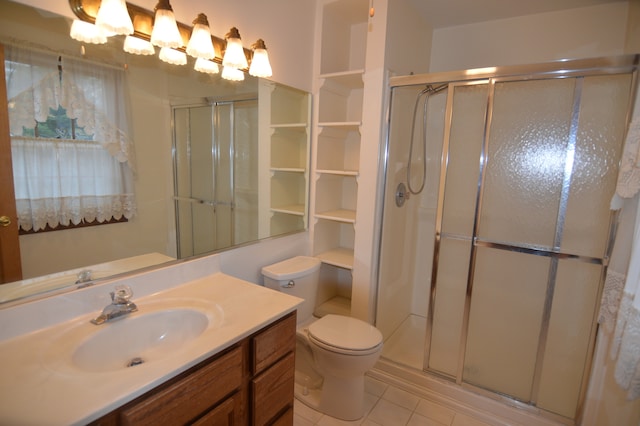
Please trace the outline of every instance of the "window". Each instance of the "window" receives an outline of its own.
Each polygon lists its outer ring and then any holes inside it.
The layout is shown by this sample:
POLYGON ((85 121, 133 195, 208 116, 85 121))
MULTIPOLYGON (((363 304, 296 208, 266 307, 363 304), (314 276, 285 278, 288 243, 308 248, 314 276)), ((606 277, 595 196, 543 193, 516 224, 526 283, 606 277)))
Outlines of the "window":
POLYGON ((15 191, 20 228, 25 231, 38 231, 52 228, 131 218, 136 210, 133 188, 134 152, 128 129, 126 77, 125 71, 80 60, 8 46, 5 63, 15 191))

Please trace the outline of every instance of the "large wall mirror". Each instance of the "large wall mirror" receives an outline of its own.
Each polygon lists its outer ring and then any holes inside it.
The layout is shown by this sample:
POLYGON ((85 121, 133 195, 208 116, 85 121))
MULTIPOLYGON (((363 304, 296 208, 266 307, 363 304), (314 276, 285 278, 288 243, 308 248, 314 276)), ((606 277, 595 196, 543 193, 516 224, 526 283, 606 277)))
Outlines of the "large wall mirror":
POLYGON ((83 58, 97 66, 126 67, 132 134, 135 148, 136 168, 134 180, 137 214, 126 222, 20 235, 19 239, 23 280, 0 285, 0 305, 79 286, 77 281, 92 280, 227 249, 259 240, 306 230, 308 193, 310 94, 247 74, 242 82, 224 80, 219 75, 195 72, 191 60, 187 66, 169 65, 152 56, 135 56, 122 51, 122 38, 111 38, 106 45, 83 45, 69 37, 70 19, 6 0, 0 0, 0 41, 6 45, 18 45, 83 58))

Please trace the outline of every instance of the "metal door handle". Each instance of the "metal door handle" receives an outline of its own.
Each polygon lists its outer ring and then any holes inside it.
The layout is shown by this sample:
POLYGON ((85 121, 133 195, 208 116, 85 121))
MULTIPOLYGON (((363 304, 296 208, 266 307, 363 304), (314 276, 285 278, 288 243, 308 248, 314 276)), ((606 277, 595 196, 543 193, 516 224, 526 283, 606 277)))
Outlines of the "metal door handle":
POLYGON ((9 226, 11 223, 11 219, 7 216, 0 216, 0 226, 5 227, 9 226))

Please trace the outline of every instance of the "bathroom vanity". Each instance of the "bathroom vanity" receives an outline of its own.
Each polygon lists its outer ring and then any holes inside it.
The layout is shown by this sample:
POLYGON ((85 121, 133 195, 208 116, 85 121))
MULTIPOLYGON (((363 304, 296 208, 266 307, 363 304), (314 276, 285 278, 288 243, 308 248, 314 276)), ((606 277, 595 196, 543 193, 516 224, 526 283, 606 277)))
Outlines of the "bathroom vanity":
POLYGON ((163 424, 180 425, 184 424, 205 425, 233 425, 248 424, 255 425, 276 424, 289 425, 293 423, 294 358, 296 317, 295 312, 284 317, 164 384, 92 423, 96 425, 154 425, 163 424))
POLYGON ((175 286, 165 284, 182 275, 169 268, 126 281, 133 289, 138 310, 120 319, 99 325, 89 323, 107 302, 117 282, 105 284, 0 311, 0 424, 97 425, 142 424, 253 424, 292 424, 293 413, 294 365, 296 310, 301 300, 218 272, 175 286), (55 321, 59 312, 70 308, 75 316, 55 321), (15 321, 22 318, 25 323, 42 322, 31 330, 15 321), (7 323, 13 320, 18 331, 8 330, 7 323))

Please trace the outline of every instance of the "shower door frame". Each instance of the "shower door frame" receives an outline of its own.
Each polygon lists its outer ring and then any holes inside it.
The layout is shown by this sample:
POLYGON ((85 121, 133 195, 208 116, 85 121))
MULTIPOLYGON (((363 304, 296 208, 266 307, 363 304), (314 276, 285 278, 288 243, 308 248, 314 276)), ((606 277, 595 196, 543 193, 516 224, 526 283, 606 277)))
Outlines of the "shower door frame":
MULTIPOLYGON (((603 266, 597 299, 600 300, 606 271, 614 240, 617 222, 617 213, 610 214, 609 237, 603 259, 561 253, 560 246, 567 204, 569 185, 573 168, 573 153, 575 149, 583 77, 595 75, 631 74, 631 91, 626 120, 627 124, 634 103, 640 60, 640 55, 620 55, 622 56, 561 61, 539 64, 483 68, 462 71, 393 77, 389 79, 389 103, 387 118, 387 133, 382 155, 384 179, 382 179, 382 200, 386 197, 387 174, 391 126, 391 109, 394 88, 413 86, 448 84, 450 92, 456 87, 487 83, 487 106, 485 113, 473 229, 470 239, 470 258, 464 305, 456 376, 428 368, 433 325, 440 245, 442 236, 442 226, 451 124, 453 109, 453 94, 448 92, 443 124, 444 129, 438 190, 438 201, 435 222, 435 236, 424 354, 423 371, 448 380, 479 393, 527 409, 535 409, 551 310, 557 266, 560 259, 574 259, 603 266), (559 78, 576 78, 576 90, 566 151, 567 159, 564 172, 554 239, 552 250, 528 245, 515 246, 479 239, 478 234, 488 148, 492 119, 494 89, 497 82, 536 80, 559 78), (522 402, 509 395, 503 395, 463 381, 463 369, 468 330, 476 250, 480 246, 550 257, 550 265, 530 401, 522 402)), ((590 367, 592 362, 598 326, 595 314, 591 326, 588 350, 576 412, 574 419, 579 420, 587 390, 590 367)), ((564 421, 566 417, 541 410, 545 416, 564 421)), ((379 258, 376 279, 379 280, 381 263, 379 258)), ((382 237, 377 252, 379 257, 382 252, 382 237)), ((384 210, 380 218, 381 227, 384 222, 384 210)))

